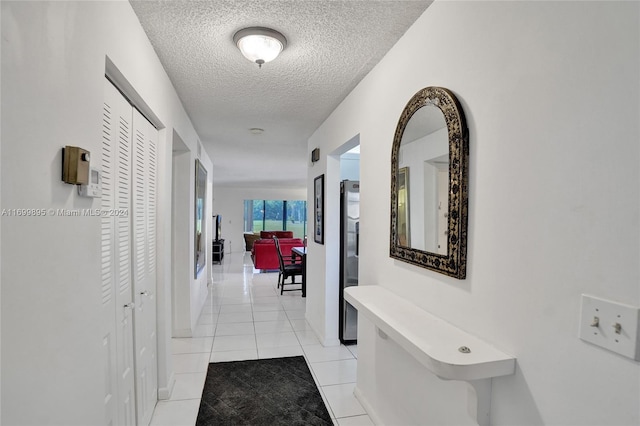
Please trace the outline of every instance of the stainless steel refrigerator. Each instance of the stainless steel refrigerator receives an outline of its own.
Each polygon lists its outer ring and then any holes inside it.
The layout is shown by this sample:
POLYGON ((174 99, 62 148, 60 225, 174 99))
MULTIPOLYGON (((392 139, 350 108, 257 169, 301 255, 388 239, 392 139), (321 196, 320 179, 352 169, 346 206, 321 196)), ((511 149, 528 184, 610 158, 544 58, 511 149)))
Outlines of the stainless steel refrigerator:
POLYGON ((341 182, 341 189, 340 252, 340 279, 339 302, 339 338, 342 343, 355 343, 357 339, 357 310, 344 299, 344 291, 346 287, 358 285, 359 227, 359 181, 352 181, 346 180, 341 182))

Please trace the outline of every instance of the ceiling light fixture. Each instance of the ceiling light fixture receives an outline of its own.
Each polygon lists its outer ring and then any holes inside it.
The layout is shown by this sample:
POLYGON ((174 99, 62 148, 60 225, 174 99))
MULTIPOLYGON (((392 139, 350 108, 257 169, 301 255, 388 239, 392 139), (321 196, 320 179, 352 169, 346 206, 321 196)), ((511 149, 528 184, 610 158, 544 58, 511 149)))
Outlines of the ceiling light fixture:
POLYGON ((252 134, 256 135, 261 134, 264 132, 264 129, 260 128, 250 128, 249 130, 252 134))
POLYGON ((258 64, 260 68, 265 63, 274 60, 287 45, 287 40, 282 34, 272 29, 261 27, 251 27, 237 31, 233 37, 234 42, 245 57, 249 60, 258 64))

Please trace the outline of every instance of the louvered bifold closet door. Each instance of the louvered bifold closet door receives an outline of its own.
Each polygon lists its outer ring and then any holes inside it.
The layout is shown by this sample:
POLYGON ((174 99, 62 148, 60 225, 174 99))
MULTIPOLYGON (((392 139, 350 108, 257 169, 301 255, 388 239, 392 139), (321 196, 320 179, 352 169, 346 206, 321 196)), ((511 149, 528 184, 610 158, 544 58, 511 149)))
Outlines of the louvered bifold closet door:
POLYGON ((137 413, 138 425, 149 425, 157 399, 157 361, 156 322, 156 193, 156 171, 157 167, 156 152, 158 132, 135 108, 133 114, 134 129, 133 134, 132 197, 133 211, 131 224, 133 233, 133 276, 134 294, 136 298, 135 323, 135 350, 137 413))
POLYGON ((101 159, 102 179, 101 217, 102 269, 103 333, 106 381, 105 396, 106 424, 131 425, 136 424, 135 405, 133 335, 133 299, 131 275, 131 229, 130 224, 131 202, 132 107, 109 81, 105 80, 105 99, 103 113, 103 133, 101 159))

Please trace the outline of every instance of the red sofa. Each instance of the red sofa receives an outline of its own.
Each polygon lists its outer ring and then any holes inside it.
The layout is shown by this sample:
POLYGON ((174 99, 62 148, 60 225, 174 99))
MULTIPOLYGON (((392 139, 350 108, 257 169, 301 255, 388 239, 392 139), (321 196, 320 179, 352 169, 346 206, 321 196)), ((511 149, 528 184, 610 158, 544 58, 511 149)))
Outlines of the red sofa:
MULTIPOLYGON (((251 254, 255 269, 266 270, 279 270, 279 264, 273 235, 268 238, 262 238, 254 242, 251 254)), ((280 246, 283 256, 290 256, 292 247, 303 247, 303 240, 299 238, 278 237, 277 233, 282 232, 290 233, 287 235, 292 235, 292 231, 261 231, 264 232, 276 232, 275 236, 279 239, 280 246)))
POLYGON ((263 239, 271 239, 275 236, 280 239, 283 238, 293 238, 293 231, 260 231, 260 238, 263 239))

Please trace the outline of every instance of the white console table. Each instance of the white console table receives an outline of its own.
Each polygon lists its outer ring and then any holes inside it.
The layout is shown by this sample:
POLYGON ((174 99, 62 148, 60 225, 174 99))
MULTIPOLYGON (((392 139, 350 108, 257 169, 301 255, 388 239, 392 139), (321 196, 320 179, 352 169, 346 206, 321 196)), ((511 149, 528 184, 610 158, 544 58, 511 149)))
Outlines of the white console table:
POLYGON ((515 358, 497 349, 479 338, 460 329, 380 286, 370 286, 363 285, 345 288, 345 299, 376 326, 382 336, 390 338, 419 361, 423 366, 442 379, 467 381, 476 389, 477 403, 477 420, 480 425, 488 425, 491 393, 491 378, 500 376, 513 374, 515 370, 515 358))

